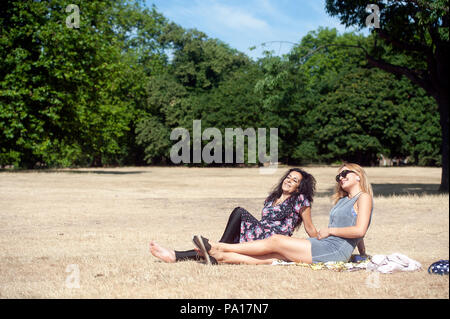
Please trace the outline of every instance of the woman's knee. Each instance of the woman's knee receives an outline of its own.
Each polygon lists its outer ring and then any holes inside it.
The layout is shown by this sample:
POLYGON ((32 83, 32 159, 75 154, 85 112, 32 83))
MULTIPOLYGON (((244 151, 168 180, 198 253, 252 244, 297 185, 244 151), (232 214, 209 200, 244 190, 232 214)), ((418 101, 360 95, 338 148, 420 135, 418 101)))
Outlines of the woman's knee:
POLYGON ((240 218, 240 217, 242 213, 242 209, 241 207, 237 207, 231 212, 230 217, 230 219, 239 218, 240 218))
POLYGON ((242 208, 238 206, 239 207, 235 207, 232 212, 232 214, 242 209, 242 208))
POLYGON ((283 240, 284 235, 274 234, 267 239, 269 244, 270 245, 274 248, 280 247, 279 246, 283 240))
POLYGON ((292 238, 288 236, 277 234, 275 234, 270 237, 269 236, 269 241, 268 245, 270 246, 271 251, 275 252, 282 253, 287 249, 290 249, 292 245, 296 245, 293 243, 292 238))

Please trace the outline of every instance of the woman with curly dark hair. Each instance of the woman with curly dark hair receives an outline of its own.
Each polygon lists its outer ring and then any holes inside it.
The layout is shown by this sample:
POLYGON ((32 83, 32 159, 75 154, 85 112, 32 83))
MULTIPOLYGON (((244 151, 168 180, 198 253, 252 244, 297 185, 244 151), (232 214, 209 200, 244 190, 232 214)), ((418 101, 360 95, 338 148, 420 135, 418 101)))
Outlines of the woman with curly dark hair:
MULTIPOLYGON (((311 237, 317 237, 317 231, 312 222, 311 215, 311 206, 315 192, 316 182, 315 178, 310 174, 303 170, 298 168, 292 168, 286 172, 272 190, 264 202, 264 206, 262 210, 262 219, 258 220, 246 210, 240 207, 236 207, 231 214, 224 232, 219 242, 224 243, 241 243, 264 239, 276 234, 291 236, 296 229, 304 222, 306 232, 311 237)), ((166 262, 175 262, 185 260, 199 260, 204 257, 200 255, 194 250, 182 251, 176 251, 165 248, 152 241, 150 244, 150 252, 156 257, 166 262)))

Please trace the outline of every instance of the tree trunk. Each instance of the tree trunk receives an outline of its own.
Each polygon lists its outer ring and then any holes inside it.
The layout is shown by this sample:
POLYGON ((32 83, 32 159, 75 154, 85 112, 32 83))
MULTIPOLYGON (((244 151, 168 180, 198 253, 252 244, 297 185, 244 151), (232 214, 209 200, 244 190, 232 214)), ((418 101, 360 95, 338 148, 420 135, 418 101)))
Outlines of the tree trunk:
POLYGON ((449 163, 449 93, 449 80, 450 66, 448 56, 450 53, 450 48, 448 42, 438 42, 436 46, 435 57, 436 62, 435 67, 436 72, 433 74, 432 79, 437 92, 435 98, 438 104, 439 109, 442 140, 441 152, 442 156, 442 167, 441 184, 439 190, 442 192, 449 192, 449 173, 448 169, 449 163))
POLYGON ((382 60, 377 60, 366 53, 369 65, 373 66, 393 74, 406 76, 414 83, 422 88, 431 96, 436 100, 439 108, 442 142, 441 148, 442 164, 441 182, 439 191, 444 192, 449 192, 449 173, 448 169, 449 163, 449 112, 448 114, 449 106, 449 78, 450 69, 448 59, 450 49, 447 43, 441 41, 436 43, 436 49, 433 55, 428 57, 428 67, 427 71, 422 73, 429 73, 425 77, 419 76, 418 72, 409 68, 395 65, 386 62, 382 60))
POLYGON ((95 155, 93 160, 91 164, 91 167, 102 167, 102 156, 100 155, 95 155))
POLYGON ((439 191, 444 192, 448 192, 449 190, 449 137, 449 116, 448 112, 449 108, 449 102, 448 93, 446 92, 439 98, 438 103, 440 116, 440 120, 442 136, 442 144, 441 148, 442 160, 442 168, 441 183, 439 191))

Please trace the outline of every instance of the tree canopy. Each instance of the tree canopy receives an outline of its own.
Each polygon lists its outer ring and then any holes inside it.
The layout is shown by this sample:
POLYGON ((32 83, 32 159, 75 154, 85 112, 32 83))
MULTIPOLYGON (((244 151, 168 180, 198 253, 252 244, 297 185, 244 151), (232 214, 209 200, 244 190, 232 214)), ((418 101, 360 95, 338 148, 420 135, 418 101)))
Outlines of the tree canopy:
MULTIPOLYGON (((217 128, 224 137, 226 128, 278 128, 278 155, 281 162, 293 165, 355 161, 363 165, 375 165, 380 156, 407 158, 412 165, 443 165, 444 154, 438 150, 442 142, 442 106, 430 91, 405 73, 388 72, 373 67, 377 62, 407 68, 423 77, 430 76, 430 61, 420 53, 401 50, 391 41, 377 41, 389 28, 365 36, 354 32, 340 34, 334 29, 322 28, 312 30, 297 43, 288 54, 281 56, 268 52, 256 61, 218 39, 211 38, 199 30, 185 29, 164 17, 155 7, 147 8, 142 1, 109 0, 71 1, 79 7, 79 27, 67 27, 66 20, 70 14, 64 1, 8 1, 0 10, 0 165, 20 168, 163 164, 171 165, 170 151, 175 142, 169 138, 175 128, 185 128, 192 134, 194 120, 202 120, 202 129, 217 128)), ((433 54, 437 54, 437 47, 449 42, 438 26, 434 35, 423 33, 412 28, 395 29, 395 23, 383 20, 392 9, 393 15, 400 15, 401 10, 389 2, 382 9, 387 14, 381 21, 394 30, 393 39, 407 34, 394 32, 410 32, 414 40, 435 46, 433 54)), ((367 16, 362 1, 327 1, 327 10, 349 24, 360 24, 361 18, 367 16)), ((443 18, 438 0, 437 18, 423 14, 417 18, 420 23, 440 23, 443 18)), ((248 155, 246 150, 245 163, 250 164, 248 155)), ((209 141, 201 141, 204 147, 209 141)))
MULTIPOLYGON (((440 118, 441 134, 442 176, 440 189, 448 192, 449 182, 448 168, 449 142, 448 136, 449 122, 449 74, 450 64, 448 58, 450 53, 449 34, 449 5, 447 0, 412 0, 402 1, 388 0, 378 2, 379 16, 379 28, 374 28, 375 40, 366 53, 366 57, 370 65, 399 76, 404 76, 423 89, 437 101, 440 118), (401 55, 401 59, 395 60, 389 59, 394 54, 401 55), (379 41, 383 45, 378 45, 379 41)), ((337 16, 346 26, 357 26, 361 28, 366 27, 367 10, 367 2, 360 0, 339 1, 335 0, 326 0, 326 11, 333 16, 337 16)))

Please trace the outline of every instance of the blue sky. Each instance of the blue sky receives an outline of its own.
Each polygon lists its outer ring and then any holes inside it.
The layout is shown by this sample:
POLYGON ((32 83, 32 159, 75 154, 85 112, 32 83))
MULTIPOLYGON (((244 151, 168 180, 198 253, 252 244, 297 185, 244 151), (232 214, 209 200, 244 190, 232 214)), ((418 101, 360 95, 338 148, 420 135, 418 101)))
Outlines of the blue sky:
POLYGON ((293 46, 287 43, 270 43, 264 48, 260 44, 275 41, 286 41, 296 43, 310 31, 315 30, 320 26, 334 28, 340 32, 353 31, 353 29, 346 29, 337 18, 330 17, 325 11, 325 0, 183 0, 145 0, 148 7, 155 3, 158 10, 167 18, 185 28, 195 28, 205 33, 212 38, 218 38, 238 50, 245 53, 254 58, 260 57, 265 49, 273 50, 275 54, 283 54, 288 52, 293 46), (253 52, 248 49, 254 46, 258 47, 253 52))

